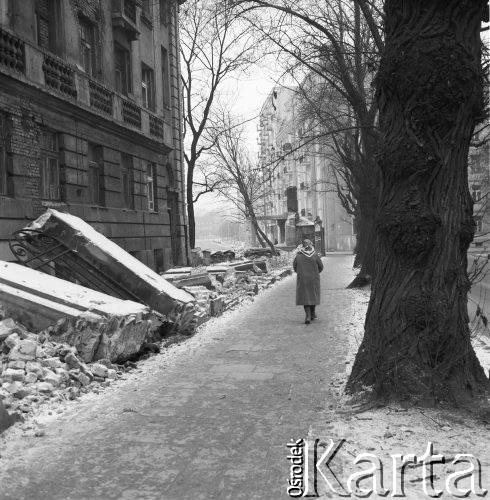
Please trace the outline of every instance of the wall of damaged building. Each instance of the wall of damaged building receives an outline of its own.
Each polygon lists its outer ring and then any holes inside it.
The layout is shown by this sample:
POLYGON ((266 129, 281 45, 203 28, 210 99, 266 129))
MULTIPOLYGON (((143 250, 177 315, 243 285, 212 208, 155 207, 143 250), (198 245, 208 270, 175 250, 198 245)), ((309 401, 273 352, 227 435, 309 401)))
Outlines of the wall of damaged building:
POLYGON ((10 235, 50 207, 77 215, 151 267, 159 271, 186 262, 186 224, 183 201, 182 148, 177 22, 178 2, 164 0, 144 2, 96 0, 31 0, 23 2, 0 1, 0 25, 4 42, 16 49, 11 59, 0 58, 0 259, 12 260, 8 245, 10 235))

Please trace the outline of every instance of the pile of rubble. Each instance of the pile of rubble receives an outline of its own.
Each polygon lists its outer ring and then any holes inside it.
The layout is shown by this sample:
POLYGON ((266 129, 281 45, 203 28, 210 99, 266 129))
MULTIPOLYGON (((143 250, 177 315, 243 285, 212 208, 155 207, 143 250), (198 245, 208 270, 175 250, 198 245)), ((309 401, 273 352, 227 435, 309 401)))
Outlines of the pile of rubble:
POLYGON ((175 286, 184 290, 194 298, 193 309, 193 327, 198 326, 211 317, 219 316, 225 311, 233 307, 247 299, 256 295, 262 290, 269 287, 278 280, 292 273, 289 263, 283 262, 279 263, 266 258, 262 258, 258 260, 246 260, 231 262, 225 264, 194 268, 189 267, 183 268, 174 268, 163 273, 163 277, 175 286))
POLYGON ((87 365, 78 354, 76 347, 67 344, 53 342, 48 333, 44 332, 36 334, 30 332, 10 318, 0 320, 0 403, 10 414, 25 415, 36 409, 47 400, 59 401, 76 399, 80 394, 89 390, 88 386, 92 384, 108 385, 111 381, 116 380, 125 369, 123 366, 113 364, 106 358, 87 365))
POLYGON ((12 236, 11 249, 19 263, 0 261, 0 432, 12 423, 11 419, 32 412, 45 402, 75 399, 82 393, 109 384, 130 367, 136 366, 132 361, 146 351, 159 352, 161 337, 178 337, 194 333, 197 326, 258 293, 291 272, 290 263, 263 257, 235 261, 236 252, 230 251, 214 257, 222 262, 213 266, 194 268, 178 268, 159 275, 77 217, 50 208, 46 213, 12 236))

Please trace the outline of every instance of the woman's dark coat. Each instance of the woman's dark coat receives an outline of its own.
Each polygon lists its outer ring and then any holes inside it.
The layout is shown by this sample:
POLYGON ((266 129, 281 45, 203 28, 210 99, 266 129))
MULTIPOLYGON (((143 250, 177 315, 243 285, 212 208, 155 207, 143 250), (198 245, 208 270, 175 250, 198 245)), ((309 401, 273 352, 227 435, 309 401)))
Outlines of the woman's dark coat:
POLYGON ((323 269, 323 264, 320 257, 314 250, 308 251, 302 249, 298 251, 293 263, 293 268, 297 275, 296 300, 296 305, 316 305, 320 304, 320 273, 323 269))

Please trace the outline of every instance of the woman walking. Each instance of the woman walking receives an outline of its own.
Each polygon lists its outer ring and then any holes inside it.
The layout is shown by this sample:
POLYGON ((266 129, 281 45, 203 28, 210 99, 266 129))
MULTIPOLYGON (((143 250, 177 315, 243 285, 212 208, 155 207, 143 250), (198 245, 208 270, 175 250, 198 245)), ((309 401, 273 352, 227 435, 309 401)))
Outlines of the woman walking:
POLYGON ((296 298, 296 305, 303 305, 306 314, 305 323, 308 324, 316 318, 315 310, 315 306, 320 304, 320 273, 323 269, 323 264, 318 254, 316 253, 311 240, 305 239, 299 248, 293 263, 293 268, 297 275, 296 298))

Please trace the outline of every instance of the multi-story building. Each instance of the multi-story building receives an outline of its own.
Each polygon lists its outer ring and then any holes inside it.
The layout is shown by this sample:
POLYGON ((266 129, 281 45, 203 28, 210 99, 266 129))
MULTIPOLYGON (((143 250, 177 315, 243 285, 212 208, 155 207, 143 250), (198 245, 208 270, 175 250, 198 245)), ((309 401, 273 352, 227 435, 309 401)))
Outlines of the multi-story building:
POLYGON ((469 188, 473 199, 474 205, 473 209, 475 222, 475 236, 472 244, 472 248, 479 249, 490 250, 490 138, 487 129, 480 132, 476 133, 473 141, 475 145, 470 148, 468 162, 468 174, 469 188))
POLYGON ((183 199, 182 127, 177 24, 180 0, 0 0, 0 259, 12 260, 8 242, 11 234, 51 207, 79 216, 145 263, 158 271, 186 261, 186 227, 183 199))
POLYGON ((309 141, 304 137, 306 133, 304 120, 298 110, 298 92, 297 88, 275 87, 266 100, 261 110, 259 125, 259 160, 265 171, 273 166, 273 175, 267 175, 269 182, 264 199, 261 219, 269 237, 280 245, 298 245, 304 235, 315 235, 316 245, 329 251, 342 250, 353 250, 355 243, 352 220, 341 204, 336 192, 332 187, 333 165, 326 152, 326 146, 318 141, 309 141))

